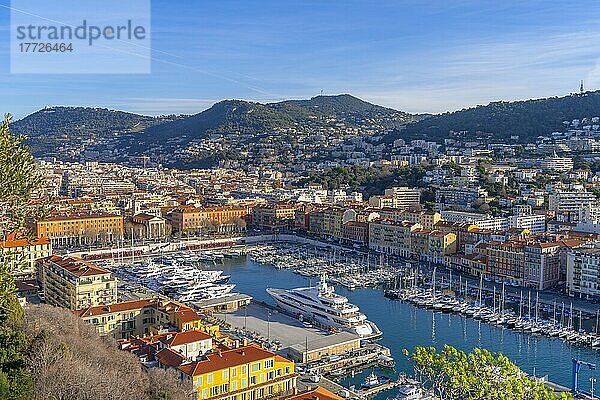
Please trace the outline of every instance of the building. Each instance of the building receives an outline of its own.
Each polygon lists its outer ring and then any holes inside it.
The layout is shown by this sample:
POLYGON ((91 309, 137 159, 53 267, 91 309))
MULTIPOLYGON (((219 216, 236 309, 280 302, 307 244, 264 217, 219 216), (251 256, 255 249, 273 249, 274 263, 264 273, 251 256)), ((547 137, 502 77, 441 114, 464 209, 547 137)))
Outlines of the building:
POLYGON ((574 165, 571 158, 563 157, 558 157, 555 152, 553 155, 545 158, 540 161, 540 168, 545 171, 566 172, 572 170, 574 165))
POLYGON ((4 263, 7 262, 10 269, 17 276, 33 275, 35 271, 35 264, 37 259, 48 257, 52 254, 52 246, 49 238, 30 239, 25 237, 19 238, 13 234, 7 237, 5 241, 0 241, 0 262, 4 263))
POLYGON ((255 228, 267 230, 286 230, 294 228, 295 220, 296 206, 288 203, 271 203, 273 204, 254 206, 252 209, 252 224, 255 228))
POLYGON ((321 338, 290 346, 287 351, 287 355, 294 361, 302 363, 313 363, 331 356, 337 356, 343 354, 347 354, 361 349, 361 338, 358 336, 349 332, 340 332, 335 334, 325 336, 321 338))
POLYGON ((579 218, 581 212, 586 208, 597 204, 596 196, 593 193, 583 190, 577 191, 558 191, 549 195, 549 204, 548 209, 555 212, 557 214, 563 214, 568 222, 576 222, 579 218))
POLYGON ((116 339, 126 339, 132 337, 158 333, 167 326, 179 331, 198 330, 214 333, 218 328, 204 324, 198 313, 189 307, 179 303, 167 300, 162 300, 158 298, 149 298, 84 308, 73 311, 73 313, 87 322, 93 324, 101 335, 111 336, 116 339))
POLYGON ((225 229, 227 225, 234 228, 242 229, 245 228, 245 220, 248 214, 248 208, 244 207, 226 206, 220 206, 199 208, 192 206, 184 206, 173 209, 167 216, 167 220, 171 223, 173 230, 177 232, 186 233, 225 229))
POLYGON ((471 209, 476 201, 480 198, 483 202, 487 201, 488 193, 484 189, 480 188, 454 187, 444 187, 436 189, 436 204, 435 206, 437 211, 442 211, 448 208, 456 207, 462 209, 471 209))
POLYGON ((406 187, 393 187, 385 190, 384 195, 380 196, 372 196, 369 200, 369 204, 374 207, 379 208, 387 207, 405 209, 418 208, 420 204, 420 189, 413 189, 406 187))
POLYGON ((218 351, 205 355, 202 359, 191 362, 184 357, 164 357, 159 362, 159 366, 165 368, 175 368, 183 379, 190 380, 197 392, 198 399, 219 399, 256 400, 271 397, 281 397, 296 394, 296 382, 297 376, 294 371, 294 363, 274 353, 252 344, 228 350, 218 351))
POLYGON ((567 290, 570 295, 578 297, 600 298, 600 248, 595 247, 593 248, 577 248, 567 253, 567 290))
POLYGON ((318 385, 317 387, 285 398, 285 400, 343 400, 343 398, 318 385))
POLYGON ((442 219, 441 214, 437 212, 419 211, 411 211, 395 208, 383 208, 380 210, 376 210, 382 219, 386 219, 398 221, 408 221, 421 226, 426 229, 434 230, 434 225, 442 219))
POLYGON ((369 226, 367 222, 349 221, 343 224, 343 239, 345 242, 354 244, 362 246, 368 245, 368 240, 369 226))
POLYGON ((78 258, 57 256, 52 256, 38 260, 36 265, 38 276, 45 301, 49 304, 74 310, 102 305, 111 304, 117 302, 117 280, 110 272, 91 263, 78 258))
POLYGON ((542 291, 557 285, 561 277, 560 250, 561 246, 559 242, 545 243, 529 241, 508 240, 504 242, 493 241, 486 244, 487 265, 486 273, 489 277, 505 279, 509 282, 518 284, 522 286, 532 287, 542 291))
POLYGON ((403 257, 410 257, 411 253, 411 231, 423 228, 418 224, 414 224, 407 221, 399 221, 378 219, 369 222, 369 230, 368 234, 369 242, 369 248, 376 251, 388 254, 397 255, 403 257))
POLYGON ((170 229, 167 229, 166 220, 161 216, 143 213, 140 213, 133 216, 131 219, 130 231, 124 233, 130 238, 159 239, 163 239, 170 233, 170 229))
POLYGON ((97 243, 112 243, 123 240, 124 234, 124 222, 123 217, 118 215, 105 213, 79 212, 67 212, 53 215, 36 223, 36 235, 40 238, 49 238, 53 245, 63 245, 97 243))

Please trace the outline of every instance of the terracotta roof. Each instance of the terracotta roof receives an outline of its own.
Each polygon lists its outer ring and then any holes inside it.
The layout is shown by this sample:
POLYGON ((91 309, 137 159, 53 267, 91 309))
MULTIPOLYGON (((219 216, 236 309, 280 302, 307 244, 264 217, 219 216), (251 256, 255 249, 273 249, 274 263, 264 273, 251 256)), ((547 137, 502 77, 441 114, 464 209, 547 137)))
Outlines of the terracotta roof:
POLYGON ((276 357, 274 353, 251 344, 251 345, 218 353, 208 354, 205 359, 187 364, 179 366, 179 370, 190 376, 196 376, 211 372, 217 371, 239 365, 250 363, 269 358, 276 357))
POLYGON ((60 221, 82 219, 89 219, 112 218, 124 218, 120 215, 107 213, 101 213, 81 212, 70 212, 56 213, 38 222, 41 223, 51 221, 60 221))
POLYGON ((310 390, 288 397, 286 397, 285 400, 343 400, 343 398, 333 393, 322 387, 319 386, 315 389, 310 390))
POLYGON ((78 277, 98 275, 104 274, 108 274, 109 272, 89 262, 76 257, 69 257, 65 258, 61 256, 55 255, 42 259, 44 263, 51 262, 78 277))
POLYGON ((186 359, 183 355, 169 348, 165 348, 156 353, 155 357, 161 364, 175 368, 180 367, 184 367, 193 363, 181 365, 186 359))
POLYGON ((180 332, 176 332, 164 335, 159 339, 161 342, 168 346, 177 346, 185 344, 197 342, 203 340, 211 339, 211 336, 201 331, 195 330, 190 330, 188 331, 180 332))
POLYGON ((19 237, 14 234, 9 234, 5 241, 0 241, 0 248, 10 248, 30 246, 41 245, 45 245, 50 243, 50 240, 47 238, 40 238, 30 239, 26 237, 19 237))
POLYGON ((152 306, 156 306, 158 303, 156 299, 142 299, 138 300, 134 300, 116 303, 108 305, 104 305, 92 307, 87 308, 73 311, 74 314, 81 318, 87 317, 134 310, 138 310, 142 308, 152 306))

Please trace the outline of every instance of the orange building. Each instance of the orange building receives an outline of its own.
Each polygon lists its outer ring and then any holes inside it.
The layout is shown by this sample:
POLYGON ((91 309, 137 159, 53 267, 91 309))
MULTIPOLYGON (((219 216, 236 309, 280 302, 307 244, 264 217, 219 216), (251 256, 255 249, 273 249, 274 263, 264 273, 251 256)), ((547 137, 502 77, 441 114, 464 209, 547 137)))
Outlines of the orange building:
POLYGON ((105 213, 77 212, 67 212, 54 214, 47 218, 36 223, 36 233, 38 237, 50 239, 53 244, 63 245, 66 244, 77 244, 99 242, 105 242, 110 243, 123 239, 123 230, 124 222, 123 217, 118 215, 105 213))
POLYGON ((199 231, 208 227, 212 224, 221 225, 244 221, 248 214, 248 208, 244 207, 225 206, 211 207, 205 207, 199 208, 192 206, 183 206, 174 209, 168 214, 167 218, 172 225, 174 231, 183 232, 199 231))

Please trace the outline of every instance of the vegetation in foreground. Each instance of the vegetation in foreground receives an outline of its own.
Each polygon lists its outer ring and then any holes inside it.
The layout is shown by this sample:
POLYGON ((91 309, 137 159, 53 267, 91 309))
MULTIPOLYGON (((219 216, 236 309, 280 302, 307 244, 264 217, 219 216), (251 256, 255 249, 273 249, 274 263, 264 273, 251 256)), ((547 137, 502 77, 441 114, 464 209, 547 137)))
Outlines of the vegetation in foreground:
POLYGON ((493 353, 487 350, 475 348, 469 355, 447 344, 439 353, 435 347, 416 347, 413 354, 404 349, 404 353, 413 363, 416 377, 427 387, 431 388, 438 397, 450 400, 477 400, 486 399, 509 400, 562 400, 573 399, 570 393, 557 394, 542 383, 528 376, 506 357, 500 353, 493 353))
MULTIPOLYGON (((24 312, 15 294, 14 270, 21 267, 24 261, 6 252, 0 262, 0 399, 13 400, 40 399, 124 399, 172 400, 189 399, 192 392, 191 384, 181 382, 173 373, 155 369, 145 373, 135 356, 118 350, 113 342, 99 336, 93 327, 83 322, 67 310, 46 305, 30 305, 24 312)), ((28 206, 31 197, 41 185, 42 180, 37 171, 35 161, 23 143, 23 138, 12 136, 9 131, 10 115, 0 125, 0 216, 0 238, 15 232, 27 236, 26 219, 37 213, 28 206)))

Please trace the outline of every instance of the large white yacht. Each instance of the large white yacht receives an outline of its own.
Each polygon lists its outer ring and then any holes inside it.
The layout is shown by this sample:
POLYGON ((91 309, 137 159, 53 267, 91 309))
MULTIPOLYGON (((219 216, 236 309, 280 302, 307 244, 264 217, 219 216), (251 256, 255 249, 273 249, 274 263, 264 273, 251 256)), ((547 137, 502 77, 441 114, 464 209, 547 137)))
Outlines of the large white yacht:
POLYGON ((381 333, 375 324, 369 321, 356 305, 349 303, 347 298, 335 293, 333 287, 327 284, 323 276, 317 287, 296 288, 288 290, 282 289, 267 288, 267 292, 275 300, 279 307, 301 318, 309 319, 325 326, 345 330, 357 334, 362 337, 379 335, 381 333))

